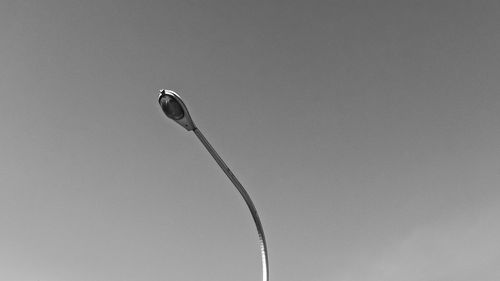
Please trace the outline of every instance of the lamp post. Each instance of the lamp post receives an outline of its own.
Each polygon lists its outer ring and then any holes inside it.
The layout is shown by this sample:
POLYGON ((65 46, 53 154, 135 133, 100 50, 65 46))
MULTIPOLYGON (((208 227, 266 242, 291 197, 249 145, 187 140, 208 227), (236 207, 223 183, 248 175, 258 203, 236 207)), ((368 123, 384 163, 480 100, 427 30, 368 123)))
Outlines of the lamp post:
POLYGON ((193 131, 198 138, 202 143, 242 196, 249 209, 256 226, 258 234, 262 260, 263 281, 269 281, 269 270, 268 253, 266 241, 262 225, 256 209, 249 195, 239 181, 201 132, 195 125, 188 111, 186 106, 179 96, 175 92, 168 90, 160 90, 158 101, 165 115, 189 131, 193 131))

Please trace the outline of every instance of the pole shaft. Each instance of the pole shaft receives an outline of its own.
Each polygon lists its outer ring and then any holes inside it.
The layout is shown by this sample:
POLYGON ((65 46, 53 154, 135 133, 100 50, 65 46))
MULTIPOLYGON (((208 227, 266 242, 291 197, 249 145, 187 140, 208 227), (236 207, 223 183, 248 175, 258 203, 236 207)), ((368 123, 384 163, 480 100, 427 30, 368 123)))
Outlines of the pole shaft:
POLYGON ((243 198, 249 209, 256 226, 259 238, 259 243, 261 251, 262 261, 263 277, 263 281, 269 281, 269 268, 268 253, 266 241, 263 228, 255 206, 247 192, 236 177, 218 154, 201 132, 197 127, 193 131, 220 167, 231 181, 243 198))

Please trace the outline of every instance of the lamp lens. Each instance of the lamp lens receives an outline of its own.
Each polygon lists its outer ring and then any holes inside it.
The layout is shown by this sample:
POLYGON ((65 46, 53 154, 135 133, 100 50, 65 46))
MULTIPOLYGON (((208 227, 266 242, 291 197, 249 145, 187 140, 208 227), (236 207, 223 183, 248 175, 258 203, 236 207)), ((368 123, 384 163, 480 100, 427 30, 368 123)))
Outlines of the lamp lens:
POLYGON ((161 100, 161 107, 163 111, 167 116, 168 117, 174 120, 178 120, 184 117, 184 110, 183 110, 181 105, 173 98, 166 96, 164 96, 161 100))

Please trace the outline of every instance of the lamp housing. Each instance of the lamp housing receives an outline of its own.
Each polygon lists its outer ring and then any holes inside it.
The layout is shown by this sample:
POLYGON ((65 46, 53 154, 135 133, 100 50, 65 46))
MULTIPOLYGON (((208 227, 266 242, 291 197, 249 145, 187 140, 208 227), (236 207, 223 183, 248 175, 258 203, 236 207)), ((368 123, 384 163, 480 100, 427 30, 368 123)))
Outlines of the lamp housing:
POLYGON ((187 130, 190 131, 194 130, 196 127, 188 111, 186 106, 178 94, 173 91, 169 90, 161 89, 159 93, 158 101, 165 115, 180 125, 187 130))

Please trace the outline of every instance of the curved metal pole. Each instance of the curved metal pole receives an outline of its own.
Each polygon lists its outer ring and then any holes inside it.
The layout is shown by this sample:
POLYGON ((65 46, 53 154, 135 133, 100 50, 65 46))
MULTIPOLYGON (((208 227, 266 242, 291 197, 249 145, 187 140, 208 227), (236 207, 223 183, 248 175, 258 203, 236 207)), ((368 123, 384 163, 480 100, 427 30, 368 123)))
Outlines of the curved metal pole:
POLYGON ((223 171, 231 181, 242 196, 250 211, 256 226, 259 238, 259 242, 261 250, 262 260, 263 277, 263 281, 269 281, 269 267, 267 246, 262 224, 259 217, 256 209, 249 195, 239 181, 231 171, 222 159, 201 132, 198 128, 194 128, 194 132, 198 138, 209 152, 223 171))

